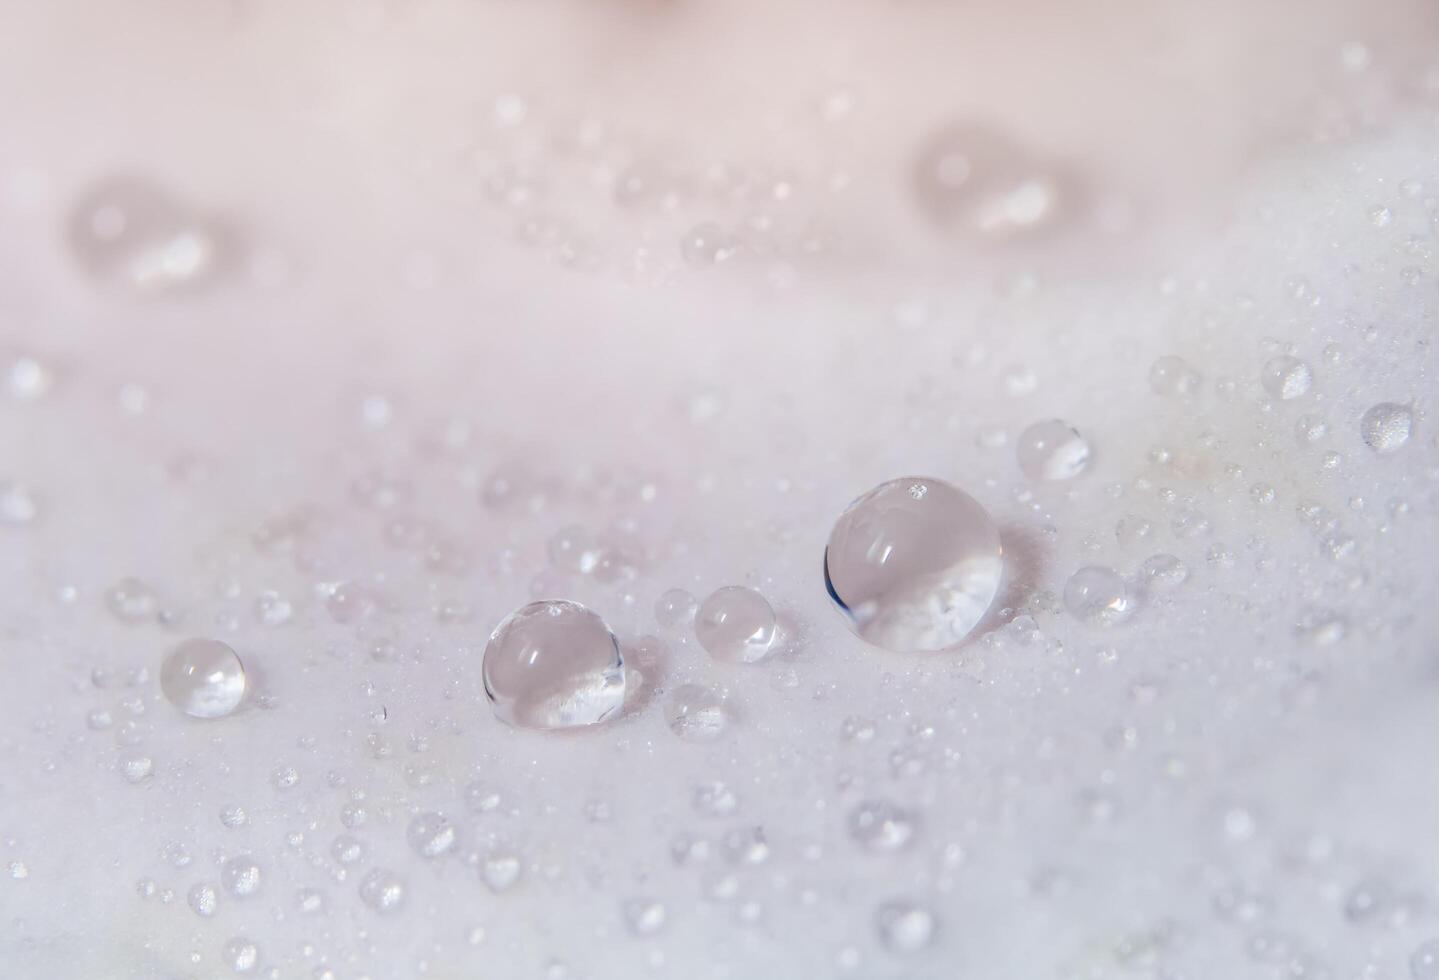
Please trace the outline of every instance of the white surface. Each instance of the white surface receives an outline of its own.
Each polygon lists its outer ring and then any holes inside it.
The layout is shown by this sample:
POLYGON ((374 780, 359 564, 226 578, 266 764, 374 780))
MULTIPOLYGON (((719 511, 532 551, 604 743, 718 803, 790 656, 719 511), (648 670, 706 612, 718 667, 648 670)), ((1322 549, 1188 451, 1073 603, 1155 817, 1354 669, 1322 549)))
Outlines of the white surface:
MULTIPOLYGON (((1007 78, 1050 67, 995 102, 1139 209, 1128 231, 1087 225, 1031 247, 952 244, 914 214, 904 166, 930 126, 967 106, 932 85, 951 60, 932 36, 969 37, 936 6, 847 5, 844 17, 624 3, 503 12, 497 4, 372 4, 288 14, 261 4, 160 6, 169 16, 77 3, 48 5, 5 32, 3 121, 0 340, 54 372, 44 396, 0 403, 0 476, 33 489, 37 515, 0 531, 0 959, 5 977, 223 977, 237 936, 254 942, 259 976, 316 977, 1406 977, 1412 951, 1439 933, 1439 850, 1434 833, 1439 447, 1432 428, 1439 165, 1433 109, 1413 83, 1430 18, 1400 3, 1370 13, 1377 44, 1355 53, 1357 13, 1318 7, 1302 23, 1214 7, 1210 31, 1106 34, 1115 8, 1054 50, 1036 30, 1007 78), (819 560, 833 520, 856 494, 917 471, 953 481, 982 501, 1002 526, 1009 579, 980 638, 952 654, 899 657, 863 646, 826 604, 819 560), (491 627, 537 593, 585 601, 620 634, 632 672, 624 716, 602 729, 552 736, 509 730, 489 713, 479 659, 491 627), (135 169, 245 231, 244 259, 209 290, 147 300, 81 277, 61 240, 67 209, 93 178, 135 169), (658 596, 735 584, 763 591, 783 621, 777 653, 757 666, 711 663, 689 633, 654 623, 658 596), (222 638, 243 656, 253 691, 239 713, 210 723, 186 719, 158 693, 162 655, 187 635, 222 638), (1080 429, 1094 455, 1075 481, 1030 486, 1013 451, 1024 427, 1057 416, 1080 429), (1135 613, 1110 629, 1078 623, 1057 599, 1072 572, 1109 564, 1136 588, 1135 613), (688 681, 724 688, 733 718, 718 741, 685 741, 665 723, 669 694, 688 681), (635 212, 614 205, 615 172, 634 155, 704 185, 635 212), (679 262, 680 242, 699 221, 751 228, 773 218, 727 266, 692 271, 679 262), (635 565, 575 576, 549 566, 547 542, 578 523, 635 565), (918 815, 909 846, 875 854, 850 837, 850 813, 878 799, 918 815), (1390 456, 1363 445, 1359 420, 1377 402, 1413 403, 1415 433, 1390 456), (933 941, 906 956, 880 942, 881 907, 915 902, 934 916, 933 941), (1264 363, 1291 352, 1314 374, 1301 398, 1274 402, 1260 384, 1264 363), (1156 395, 1147 376, 1156 357, 1175 354, 1204 375, 1191 400, 1156 395), (155 616, 128 624, 107 607, 106 590, 132 576, 161 597, 155 616), (458 842, 432 859, 406 841, 415 816, 448 816, 458 842), (1143 594, 1140 564, 1167 551, 1190 569, 1179 589, 1143 594), (822 37, 790 82, 784 39, 808 24, 822 37), (261 868, 254 895, 226 889, 225 861, 249 857, 261 868), (839 90, 855 103, 838 136, 813 113, 839 90), (376 868, 404 881, 404 906, 378 914, 376 868), (751 189, 718 191, 701 179, 715 167, 750 168, 751 189), (355 619, 326 601, 341 581, 369 598, 355 619), (1172 91, 1142 83, 1151 58, 1182 69, 1172 91), (1067 97, 1096 106, 1088 128, 1066 127, 1067 97), (1274 28, 1294 41, 1267 59, 1248 54, 1274 28), (1081 71, 1107 36, 1118 67, 1081 71), (214 887, 216 912, 197 916, 186 896, 214 887), (1312 446, 1295 431, 1306 414, 1328 423, 1312 446)), ((999 43, 1014 22, 984 7, 975 34, 999 43)))

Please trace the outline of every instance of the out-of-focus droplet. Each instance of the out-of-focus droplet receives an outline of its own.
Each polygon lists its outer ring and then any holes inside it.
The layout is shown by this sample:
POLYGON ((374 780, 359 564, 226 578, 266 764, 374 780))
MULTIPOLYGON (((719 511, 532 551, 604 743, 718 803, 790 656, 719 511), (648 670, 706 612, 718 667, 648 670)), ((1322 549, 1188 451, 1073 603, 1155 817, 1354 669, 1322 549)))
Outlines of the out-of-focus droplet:
POLYGON ((676 630, 684 629, 692 623, 698 608, 698 600, 685 589, 675 588, 668 590, 658 598, 655 608, 655 618, 658 625, 667 629, 676 630))
POLYGON ((1084 471, 1090 459, 1090 446, 1078 431, 1060 419, 1051 419, 1031 425, 1022 432, 1016 444, 1016 453, 1021 469, 1029 479, 1037 481, 1058 481, 1070 479, 1084 471))
POLYGON ((910 811, 883 800, 870 800, 859 803, 850 811, 847 821, 847 827, 850 838, 863 849, 878 853, 890 853, 904 849, 913 841, 916 832, 917 820, 910 811))
POLYGON ((255 943, 244 937, 235 937, 228 942, 224 948, 222 955, 223 960, 232 971, 239 974, 245 974, 253 972, 257 967, 259 960, 259 950, 255 943))
POLYGON ((668 701, 665 713, 668 725, 675 734, 686 741, 702 742, 715 740, 723 734, 728 724, 728 713, 723 695, 709 687, 696 684, 686 684, 674 689, 668 701))
POLYGON ((976 240, 998 240, 1032 238, 1055 227, 1076 211, 1078 191, 1072 176, 995 129, 979 124, 954 124, 941 130, 922 145, 914 165, 913 184, 920 209, 937 225, 976 240))
POLYGON ((1361 436, 1366 445, 1377 453, 1386 454, 1398 451, 1409 441, 1413 428, 1413 412, 1409 405, 1393 403, 1379 403, 1368 409, 1362 416, 1360 426, 1361 436))
POLYGON ((67 221, 65 234, 72 257, 84 273, 96 281, 118 283, 142 293, 164 293, 208 284, 233 262, 235 247, 234 235, 222 222, 195 212, 182 205, 156 183, 134 176, 113 176, 97 182, 79 197, 67 221))
POLYGON ((1064 591, 1064 604, 1071 614, 1081 621, 1097 625, 1111 625, 1125 619, 1132 610, 1132 602, 1122 578, 1112 569, 1101 566, 1087 566, 1075 572, 1067 581, 1064 591))
POLYGON ((35 496, 27 486, 14 481, 0 480, 0 525, 20 526, 32 523, 39 513, 39 506, 35 496))
POLYGON ((504 620, 494 631, 484 652, 483 669, 485 689, 497 717, 511 726, 544 730, 595 725, 615 715, 623 706, 626 682, 621 653, 614 635, 598 615, 578 603, 561 600, 544 600, 526 605, 504 620))
POLYGON ((907 477, 885 483, 854 501, 842 514, 831 533, 823 561, 827 591, 853 631, 865 641, 893 651, 939 651, 958 645, 977 626, 998 593, 1003 570, 1002 550, 998 530, 984 508, 970 496, 945 482, 925 477, 907 477))
POLYGON ((624 903, 623 910, 626 924, 631 934, 640 937, 647 937, 656 935, 663 931, 667 920, 667 910, 663 903, 650 899, 634 899, 624 903))
POLYGON ((407 841, 415 852, 425 858, 438 858, 452 849, 457 841, 457 829, 443 814, 432 812, 418 815, 412 819, 407 829, 407 841))
POLYGON ((1439 980, 1439 939, 1432 939, 1421 944, 1411 955, 1409 966, 1413 980, 1439 980))
POLYGON ((753 663, 764 658, 773 643, 776 631, 776 619, 773 609, 763 595, 742 585, 719 588, 704 600, 695 616, 695 633, 702 647, 716 660, 733 663, 753 663))
POLYGON ((191 717, 206 719, 220 718, 233 712, 243 700, 248 684, 241 659, 229 646, 217 640, 196 638, 184 641, 170 652, 163 663, 160 674, 161 689, 167 700, 191 717))
POLYGON ((885 902, 875 911, 875 925, 881 944, 891 952, 906 954, 916 953, 928 947, 932 941, 936 930, 936 923, 932 912, 922 905, 904 900, 885 902))
POLYGON ((144 582, 134 578, 127 578, 119 581, 106 592, 106 603, 111 612, 121 621, 129 623, 137 623, 151 619, 155 616, 160 602, 154 591, 144 582))
POLYGON ((406 888, 404 880, 394 873, 384 869, 375 869, 364 877, 359 886, 359 894, 362 901, 368 906, 379 913, 386 914, 397 912, 403 905, 406 895, 406 888))
POLYGON ((1284 400, 1296 399, 1307 393, 1311 385, 1312 373, 1308 365, 1304 361, 1292 356, 1283 355, 1272 358, 1266 362, 1261 373, 1261 382, 1264 388, 1271 396, 1284 400))
POLYGON ((1149 370, 1149 381, 1152 389, 1155 393, 1168 397, 1186 398, 1197 394, 1202 382, 1202 374, 1179 356, 1168 355, 1157 358, 1149 370))

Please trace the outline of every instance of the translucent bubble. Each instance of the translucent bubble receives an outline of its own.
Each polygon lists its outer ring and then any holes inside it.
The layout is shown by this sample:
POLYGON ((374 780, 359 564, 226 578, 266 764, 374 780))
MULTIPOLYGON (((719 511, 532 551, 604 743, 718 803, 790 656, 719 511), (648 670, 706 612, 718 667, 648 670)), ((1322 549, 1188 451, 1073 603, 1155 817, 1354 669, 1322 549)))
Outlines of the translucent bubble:
POLYGON ((656 622, 662 627, 673 630, 682 629, 691 624, 698 608, 698 600, 685 589, 673 588, 662 594, 656 602, 655 611, 656 622))
POLYGON ((215 888, 207 883, 198 883, 190 888, 187 894, 187 902, 192 910, 198 915, 208 918, 214 915, 218 907, 218 894, 215 888))
POLYGON ((457 841, 457 832, 455 827, 446 817, 439 813, 432 812, 419 815, 412 819, 407 829, 407 839, 412 849, 424 858, 438 858, 452 849, 457 841))
POLYGON ((1039 481, 1056 481, 1070 479, 1080 474, 1088 464, 1091 452, 1088 443, 1077 431, 1062 420, 1052 419, 1031 425, 1022 432, 1016 444, 1016 453, 1021 469, 1029 479, 1039 481))
POLYGON ((1284 400, 1290 400, 1303 396, 1310 388, 1312 376, 1309 366, 1301 360, 1292 356, 1283 355, 1272 358, 1266 362, 1261 373, 1261 381, 1264 388, 1271 396, 1284 400))
POLYGON ((1149 370, 1149 380, 1151 388, 1155 393, 1168 397, 1186 398, 1197 394, 1202 383, 1202 375, 1185 360, 1176 356, 1170 355, 1157 358, 1149 370))
POLYGON ((911 843, 915 836, 917 822, 915 816, 907 810, 882 800, 872 800, 859 803, 849 813, 847 827, 850 838, 866 850, 879 853, 892 853, 903 849, 911 843))
POLYGON ((875 912, 875 926, 880 941, 885 948, 896 953, 907 954, 919 952, 929 946, 936 930, 936 924, 933 914, 924 906, 909 901, 897 900, 884 903, 875 912))
POLYGON ((887 482, 854 501, 837 520, 825 551, 824 568, 827 591, 854 633, 868 642, 893 651, 939 651, 958 645, 977 626, 998 593, 1003 570, 1002 548, 998 531, 985 509, 970 496, 943 481, 922 477, 908 477, 887 482))
POLYGON ((244 937, 236 937, 229 941, 222 952, 222 959, 230 967, 233 972, 242 974, 253 972, 258 964, 259 956, 258 948, 255 943, 244 937))
POLYGON ((666 707, 666 719, 672 731, 682 739, 697 742, 712 741, 723 735, 728 723, 725 698, 717 691, 699 684, 686 684, 674 689, 666 707))
POLYGON ((221 223, 189 211, 155 183, 133 176, 112 176, 94 184, 78 199, 67 220, 66 235, 72 257, 84 273, 99 281, 119 283, 144 292, 163 292, 198 286, 212 281, 231 259, 235 243, 232 235, 221 223))
POLYGON ((1398 451, 1409 441, 1413 428, 1413 414, 1411 406, 1394 403, 1379 403, 1368 409, 1362 417, 1360 427, 1361 435, 1365 444, 1377 453, 1386 454, 1398 451))
POLYGON ((768 601, 755 590, 741 586, 729 586, 717 590, 705 599, 695 617, 695 634, 701 645, 716 660, 734 663, 753 663, 763 658, 768 652, 774 640, 776 629, 776 617, 768 601))
POLYGON ((1125 619, 1131 611, 1132 604, 1122 578, 1112 569, 1101 566, 1086 566, 1075 572, 1067 581, 1064 592, 1064 602, 1067 609, 1078 619, 1095 625, 1110 625, 1125 619))
POLYGON ((209 719, 220 718, 233 712, 243 700, 247 687, 247 679, 240 659, 228 645, 213 639, 189 639, 178 645, 167 656, 160 671, 160 686, 167 700, 191 717, 209 719))
POLYGON ((577 603, 561 600, 544 600, 523 606, 500 624, 492 634, 484 654, 483 671, 486 692, 497 717, 511 726, 545 730, 598 724, 616 714, 623 706, 626 685, 621 652, 614 636, 599 615, 577 603))
POLYGON ((251 896, 259 890, 262 878, 260 866, 253 858, 247 855, 240 855, 227 860, 222 867, 221 874, 222 883, 227 893, 238 898, 251 896))
POLYGON ((1439 980, 1439 939, 1431 939, 1421 944, 1412 954, 1409 962, 1410 972, 1414 980, 1439 980))
POLYGON ((119 581, 106 592, 106 603, 111 612, 119 619, 128 623, 136 623, 151 619, 155 616, 159 605, 158 597, 146 583, 134 578, 127 578, 119 581))
POLYGON ((394 873, 384 869, 374 869, 363 878, 358 889, 361 900, 372 909, 383 914, 395 913, 402 907, 406 896, 406 888, 404 880, 394 873))

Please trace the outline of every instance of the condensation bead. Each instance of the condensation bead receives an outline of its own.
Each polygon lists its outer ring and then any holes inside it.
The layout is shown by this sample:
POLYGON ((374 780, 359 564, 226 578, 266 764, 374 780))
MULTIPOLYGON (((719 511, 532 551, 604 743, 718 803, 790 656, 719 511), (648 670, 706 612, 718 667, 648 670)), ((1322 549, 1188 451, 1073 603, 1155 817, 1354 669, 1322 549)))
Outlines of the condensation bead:
POLYGON ((453 824, 442 814, 433 812, 418 815, 410 823, 407 829, 407 839, 413 851, 426 858, 438 858, 452 849, 457 841, 457 831, 453 824))
POLYGON ((1188 576, 1188 568, 1181 560, 1170 554, 1162 553, 1151 556, 1143 563, 1142 572, 1145 581, 1150 589, 1157 592, 1169 591, 1178 587, 1186 581, 1188 576))
POLYGON ((1075 572, 1067 581, 1064 591, 1064 603, 1069 612, 1081 621, 1098 625, 1111 625, 1127 617, 1131 610, 1131 601, 1122 578, 1112 569, 1101 566, 1087 566, 1075 572))
POLYGON ((393 872, 383 869, 375 869, 367 874, 362 880, 358 889, 361 900, 372 909, 383 914, 395 913, 403 906, 406 895, 406 888, 404 880, 393 872))
POLYGON ((621 651, 613 633, 598 615, 578 603, 562 600, 545 600, 525 605, 502 622, 491 635, 483 657, 484 686, 497 718, 511 726, 544 730, 594 725, 616 715, 623 706, 626 682, 621 651))
POLYGON ((861 802, 849 812, 847 827, 850 838, 863 849, 879 853, 890 853, 905 849, 912 841, 916 832, 916 817, 909 811, 884 801, 873 800, 861 802))
POLYGON ((1039 481, 1057 481, 1070 479, 1082 473, 1091 457, 1089 445, 1079 432, 1060 419, 1051 419, 1034 424, 1023 431, 1016 442, 1016 453, 1021 469, 1029 479, 1039 481))
POLYGON ((221 881, 227 893, 238 898, 248 897, 259 891, 262 878, 260 866, 254 859, 246 855, 240 855, 227 860, 221 868, 221 881))
POLYGON ((1313 376, 1308 365, 1299 359, 1289 355, 1282 355, 1272 358, 1266 362, 1261 373, 1261 382, 1264 388, 1271 396, 1284 400, 1290 400, 1301 397, 1308 392, 1313 376))
POLYGON ((693 595, 684 589, 674 588, 663 593, 656 602, 655 617, 657 624, 667 629, 682 629, 691 624, 698 608, 698 601, 693 595))
POLYGON ((884 903, 875 911, 875 924, 880 942, 888 951, 904 954, 916 953, 931 945, 937 925, 933 915, 925 906, 906 901, 898 900, 884 903))
POLYGON ((753 663, 763 658, 769 651, 776 633, 776 616, 768 601, 755 590, 740 585, 719 588, 704 600, 695 617, 695 634, 701 645, 716 660, 733 663, 753 663))
POLYGON ((1380 403, 1369 408, 1362 416, 1360 426, 1361 435, 1366 445, 1377 453, 1386 454, 1398 451, 1409 441, 1413 428, 1413 414, 1411 406, 1394 403, 1380 403))
POLYGON ((1197 394, 1202 384, 1202 375, 1185 360, 1177 356, 1169 355, 1157 358, 1149 370, 1149 383, 1154 392, 1163 396, 1186 398, 1197 394))
POLYGON ((648 899, 634 899, 624 903, 623 910, 626 923, 630 933, 638 937, 646 937, 656 935, 663 931, 667 920, 667 910, 663 903, 648 899))
POLYGON ((222 953, 223 960, 230 969, 236 973, 244 974, 253 972, 258 965, 259 957, 259 951, 255 943, 244 937, 236 937, 227 943, 222 953))
POLYGON ((843 512, 831 533, 824 557, 826 588, 851 629, 864 640, 892 651, 925 652, 949 649, 963 641, 979 623, 997 595, 1004 567, 999 532, 985 509, 973 497, 942 481, 923 477, 908 477, 884 483, 855 501, 843 512))
POLYGON ((247 678, 240 658, 228 645, 212 639, 190 639, 180 644, 167 655, 160 672, 160 685, 165 698, 186 714, 196 718, 211 719, 223 717, 233 712, 243 700, 247 687, 247 678))
POLYGON ((34 495, 28 487, 15 481, 0 481, 0 523, 16 526, 25 525, 34 521, 39 511, 39 506, 34 495))
POLYGON ((129 623, 137 623, 153 618, 158 610, 159 600, 154 592, 146 583, 134 578, 125 578, 113 585, 106 593, 106 603, 111 612, 121 621, 129 623))
POLYGON ((196 914, 206 918, 213 916, 218 908, 218 894, 215 888, 207 883, 200 883, 191 887, 187 894, 187 903, 196 914))
POLYGON ((706 686, 695 684, 684 684, 674 690, 668 701, 665 713, 667 723, 674 734, 687 741, 702 742, 715 740, 723 734, 728 724, 728 715, 725 698, 718 692, 706 686))

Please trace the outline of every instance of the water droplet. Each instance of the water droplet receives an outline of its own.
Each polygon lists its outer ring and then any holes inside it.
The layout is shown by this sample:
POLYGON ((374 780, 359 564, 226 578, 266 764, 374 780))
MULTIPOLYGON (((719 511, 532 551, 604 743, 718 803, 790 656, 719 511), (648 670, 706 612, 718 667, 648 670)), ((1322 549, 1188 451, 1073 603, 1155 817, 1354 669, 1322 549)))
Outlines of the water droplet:
POLYGON ((424 858, 437 858, 451 850, 457 842, 457 832, 455 827, 446 817, 439 813, 432 812, 418 815, 410 823, 407 829, 407 839, 412 849, 424 858))
POLYGON ((712 781, 695 787, 692 794, 692 804, 695 812, 708 817, 723 817, 731 815, 738 809, 738 797, 724 782, 712 781))
POLYGON ((484 882, 491 891, 498 893, 506 891, 517 882, 523 869, 523 864, 518 856, 508 851, 498 851, 487 856, 482 866, 481 875, 484 882))
POLYGON ((159 603, 158 598, 154 592, 146 583, 134 578, 127 578, 119 581, 106 592, 106 603, 111 612, 123 622, 136 623, 151 619, 155 616, 159 603))
POLYGON ((1410 970, 1413 980, 1439 980, 1439 939, 1432 939, 1421 944, 1412 954, 1410 960, 1410 970))
POLYGON ((1145 561, 1142 567, 1142 573, 1145 581, 1150 589, 1157 592, 1169 591, 1178 587, 1186 581, 1188 576, 1188 568, 1179 558, 1166 553, 1160 553, 1152 556, 1145 561))
POLYGON ((259 890, 261 883, 261 869, 257 862, 247 855, 240 855, 227 860, 222 867, 221 879, 226 892, 235 897, 240 898, 251 896, 259 890))
POLYGON ((16 526, 28 524, 34 521, 39 511, 39 506, 36 498, 29 488, 22 484, 9 480, 0 482, 0 523, 16 526))
POLYGON ((717 691, 699 684, 686 684, 677 688, 671 695, 665 711, 667 722, 674 733, 684 740, 697 742, 712 741, 720 737, 724 732, 728 723, 725 698, 717 691))
POLYGON ((1186 398, 1197 394, 1202 383, 1202 375, 1185 360, 1177 356, 1169 355, 1156 359, 1149 371, 1150 386, 1155 393, 1168 397, 1186 398))
POLYGON ((557 569, 582 574, 587 574, 594 570, 600 558, 600 547, 584 528, 574 525, 563 528, 552 537, 547 548, 550 561, 557 569))
POLYGON ((869 851, 879 853, 892 853, 903 849, 911 843, 916 833, 916 818, 909 811, 882 800, 872 800, 859 803, 849 813, 847 824, 849 835, 859 846, 869 851))
POLYGON ((936 928, 936 923, 932 913, 922 905, 897 899, 883 904, 875 911, 875 925, 880 941, 885 948, 896 953, 907 954, 919 952, 931 944, 936 928))
POLYGON ((119 768, 126 781, 132 784, 136 784, 146 781, 153 775, 154 765, 153 761, 149 756, 136 753, 124 755, 119 761, 119 768))
POLYGON ((255 943, 244 937, 235 937, 227 943, 222 953, 222 960, 236 973, 250 973, 258 966, 259 954, 258 948, 255 943))
POLYGON ((1328 431, 1327 423, 1322 417, 1312 414, 1307 414, 1300 417, 1296 423, 1296 437, 1301 445, 1314 445, 1324 438, 1328 431))
POLYGON ((279 627, 290 621, 294 611, 292 603, 278 592, 267 590, 258 594, 254 602, 253 611, 256 620, 267 627, 279 627))
POLYGON ((624 704, 625 677, 619 645, 602 618, 579 603, 561 600, 544 600, 523 606, 500 624, 491 635, 484 654, 483 669, 485 689, 497 717, 509 725, 544 730, 597 724, 617 713, 624 704))
POLYGON ((1413 429, 1413 413, 1410 406, 1394 403, 1379 403, 1368 409, 1361 418, 1360 431, 1364 442, 1377 453, 1384 454, 1396 452, 1408 442, 1413 429))
POLYGON ((981 124, 955 124, 937 133, 920 150, 914 170, 915 191, 921 208, 938 224, 972 236, 999 239, 1032 236, 1052 226, 1073 205, 1074 189, 1066 177, 1002 133, 981 124))
POLYGON ((192 910, 198 915, 208 918, 214 915, 218 906, 218 894, 215 888, 207 883, 198 883, 190 888, 187 894, 187 902, 192 910))
POLYGON ((160 671, 160 685, 166 699, 186 714, 196 718, 211 719, 223 717, 233 712, 243 700, 248 684, 241 660, 228 645, 212 639, 189 639, 178 645, 167 656, 160 671))
POLYGON ((1132 604, 1122 578, 1112 569, 1101 566, 1086 566, 1075 572, 1067 581, 1064 591, 1064 604, 1071 614, 1082 621, 1097 625, 1110 625, 1125 619, 1130 612, 1132 604))
POLYGON ((1261 381, 1264 388, 1271 396, 1284 400, 1291 400, 1303 396, 1310 388, 1312 376, 1309 366, 1301 360, 1292 356, 1283 355, 1272 358, 1266 362, 1261 373, 1261 381))
POLYGON ((753 663, 763 658, 768 652, 774 640, 776 629, 776 617, 768 601, 755 590, 741 586, 731 586, 718 589, 705 599, 695 617, 695 634, 701 645, 716 660, 734 663, 753 663))
POLYGON ((695 268, 704 268, 721 265, 736 253, 736 242, 718 224, 707 222, 695 226, 682 237, 680 245, 681 255, 687 264, 695 268))
POLYGON ((853 631, 865 641, 893 651, 937 651, 956 646, 977 626, 997 594, 1003 570, 1002 550, 998 531, 985 509, 970 496, 943 481, 909 476, 883 484, 853 502, 834 525, 825 553, 824 567, 827 590, 853 631))
POLYGON ((630 932, 637 937, 646 937, 656 935, 664 929, 667 919, 667 910, 663 903, 650 899, 633 899, 624 903, 623 912, 625 920, 630 932))
POLYGON ((1016 452, 1021 469, 1029 479, 1039 481, 1054 481, 1070 479, 1080 474, 1087 466, 1090 456, 1089 445, 1079 432, 1060 419, 1051 419, 1031 425, 1022 432, 1016 444, 1016 452))
POLYGON ((656 602, 655 613, 656 621, 661 627, 672 630, 683 629, 692 623, 698 607, 698 600, 685 589, 673 588, 662 594, 656 602))
POLYGON ((344 865, 354 864, 362 860, 366 852, 363 842, 347 833, 336 836, 330 847, 330 853, 337 863, 344 865))
POLYGON ((227 805, 220 812, 220 821, 225 827, 233 829, 241 827, 248 823, 248 815, 244 808, 238 805, 227 805))
POLYGON ((376 869, 368 873, 361 882, 358 889, 361 900, 375 911, 385 914, 396 912, 403 906, 406 894, 405 881, 394 873, 384 869, 376 869))

